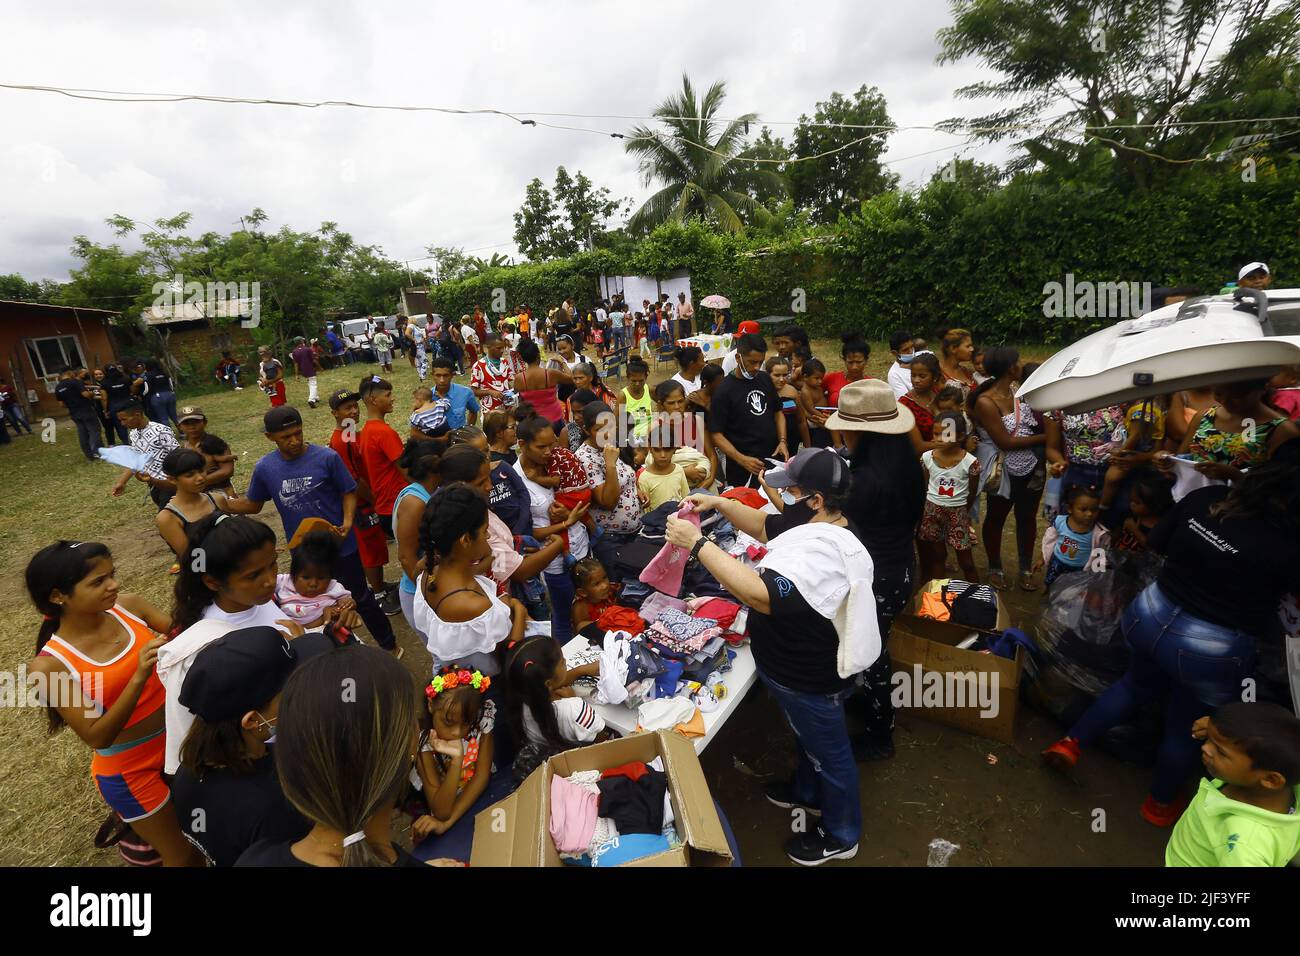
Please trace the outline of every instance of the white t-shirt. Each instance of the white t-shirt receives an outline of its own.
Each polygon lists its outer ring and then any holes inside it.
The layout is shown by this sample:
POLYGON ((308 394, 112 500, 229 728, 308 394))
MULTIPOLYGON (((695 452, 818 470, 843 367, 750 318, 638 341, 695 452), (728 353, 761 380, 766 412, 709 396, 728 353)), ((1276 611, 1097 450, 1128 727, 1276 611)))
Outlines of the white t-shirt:
POLYGON ((934 460, 934 450, 928 450, 920 457, 927 474, 927 500, 938 507, 967 507, 971 467, 977 463, 976 457, 968 452, 955 465, 945 468, 934 460))
POLYGON ((272 600, 240 612, 226 612, 219 608, 215 602, 209 605, 204 611, 201 620, 214 620, 230 624, 233 629, 239 629, 260 626, 271 626, 287 632, 285 627, 276 622, 291 619, 290 615, 286 613, 272 600))
POLYGON ((472 326, 465 324, 461 326, 462 341, 466 344, 479 345, 478 337, 472 326))
POLYGON ((672 380, 682 385, 686 396, 688 397, 703 386, 698 378, 693 381, 686 378, 680 372, 672 376, 672 380))
POLYGON ((604 324, 608 319, 608 314, 604 308, 597 308, 595 314, 597 322, 604 324))
MULTIPOLYGON (((587 699, 580 697, 567 697, 552 701, 560 734, 564 739, 578 743, 588 743, 594 741, 599 733, 605 729, 605 722, 587 699)), ((529 741, 540 745, 546 743, 529 708, 526 705, 523 709, 523 723, 526 736, 529 741)))
POLYGON ((887 380, 893 391, 895 399, 899 399, 911 389, 911 379, 910 366, 904 366, 896 360, 891 366, 887 374, 887 380))

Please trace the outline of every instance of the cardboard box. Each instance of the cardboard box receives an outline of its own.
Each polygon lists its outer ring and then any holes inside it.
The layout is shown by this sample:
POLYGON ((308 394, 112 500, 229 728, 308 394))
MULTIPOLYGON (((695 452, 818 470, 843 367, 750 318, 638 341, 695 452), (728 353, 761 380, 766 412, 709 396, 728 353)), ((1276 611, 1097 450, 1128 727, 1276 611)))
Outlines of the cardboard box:
POLYGON ((1017 647, 1015 660, 956 647, 975 633, 997 634, 1011 626, 1010 616, 999 595, 996 627, 984 633, 970 627, 915 615, 921 599, 917 593, 908 611, 895 618, 888 643, 893 670, 891 689, 904 698, 903 707, 927 719, 1008 744, 1014 742, 1021 679, 1026 661, 1024 647, 1017 647))
POLYGON ((674 817, 674 825, 683 845, 624 865, 633 866, 730 866, 732 861, 729 845, 692 742, 668 730, 631 736, 564 752, 553 757, 531 774, 515 792, 476 815, 471 866, 564 866, 549 834, 551 777, 556 774, 564 777, 579 771, 607 769, 632 761, 650 762, 662 756, 674 817))

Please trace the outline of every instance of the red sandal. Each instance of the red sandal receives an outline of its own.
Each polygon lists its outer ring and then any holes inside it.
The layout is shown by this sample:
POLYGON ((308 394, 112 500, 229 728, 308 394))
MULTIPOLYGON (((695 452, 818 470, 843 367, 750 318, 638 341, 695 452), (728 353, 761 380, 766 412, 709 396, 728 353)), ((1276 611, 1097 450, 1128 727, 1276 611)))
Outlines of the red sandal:
POLYGON ((1167 828, 1173 826, 1178 820, 1186 808, 1187 800, 1176 800, 1170 803, 1160 803, 1149 794, 1140 809, 1141 816, 1149 823, 1156 827, 1167 828))

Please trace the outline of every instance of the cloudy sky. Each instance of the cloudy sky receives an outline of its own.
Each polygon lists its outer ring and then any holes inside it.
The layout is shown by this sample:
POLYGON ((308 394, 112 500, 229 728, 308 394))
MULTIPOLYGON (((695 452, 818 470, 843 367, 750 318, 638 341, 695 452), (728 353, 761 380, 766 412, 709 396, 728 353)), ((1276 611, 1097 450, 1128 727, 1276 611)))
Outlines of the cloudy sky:
MULTIPOLYGON (((930 124, 977 108, 954 100, 951 91, 978 78, 975 64, 937 66, 935 32, 951 20, 946 0, 865 3, 846 0, 626 4, 578 2, 254 2, 227 0, 185 16, 185 4, 148 0, 126 2, 6 2, 4 83, 100 89, 562 113, 645 116, 689 74, 701 89, 718 78, 727 81, 726 116, 752 111, 787 139, 794 121, 835 90, 848 94, 864 83, 880 87, 898 124, 930 124)), ((106 103, 0 88, 0 272, 64 280, 71 266, 70 239, 78 234, 109 242, 105 218, 119 213, 143 222, 189 210, 195 231, 228 231, 254 206, 267 210, 271 226, 311 230, 327 219, 398 260, 419 258, 430 243, 514 255, 512 215, 534 175, 550 183, 559 164, 638 201, 649 194, 621 143, 603 134, 523 127, 505 117, 199 103, 106 103)), ((891 137, 887 159, 937 151, 894 165, 905 183, 921 181, 949 160, 960 139, 933 131, 907 131, 891 137)), ((551 121, 607 132, 627 130, 634 119, 556 119, 551 121)), ((997 162, 999 146, 963 154, 997 162)))

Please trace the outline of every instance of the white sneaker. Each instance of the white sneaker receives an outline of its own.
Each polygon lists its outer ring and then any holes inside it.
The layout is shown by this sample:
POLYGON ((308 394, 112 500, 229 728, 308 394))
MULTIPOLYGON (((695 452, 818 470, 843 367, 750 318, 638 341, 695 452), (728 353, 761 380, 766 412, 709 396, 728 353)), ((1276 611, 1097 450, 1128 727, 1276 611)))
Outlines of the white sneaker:
POLYGON ((243 390, 243 387, 239 386, 235 386, 234 389, 235 391, 239 391, 243 390))

